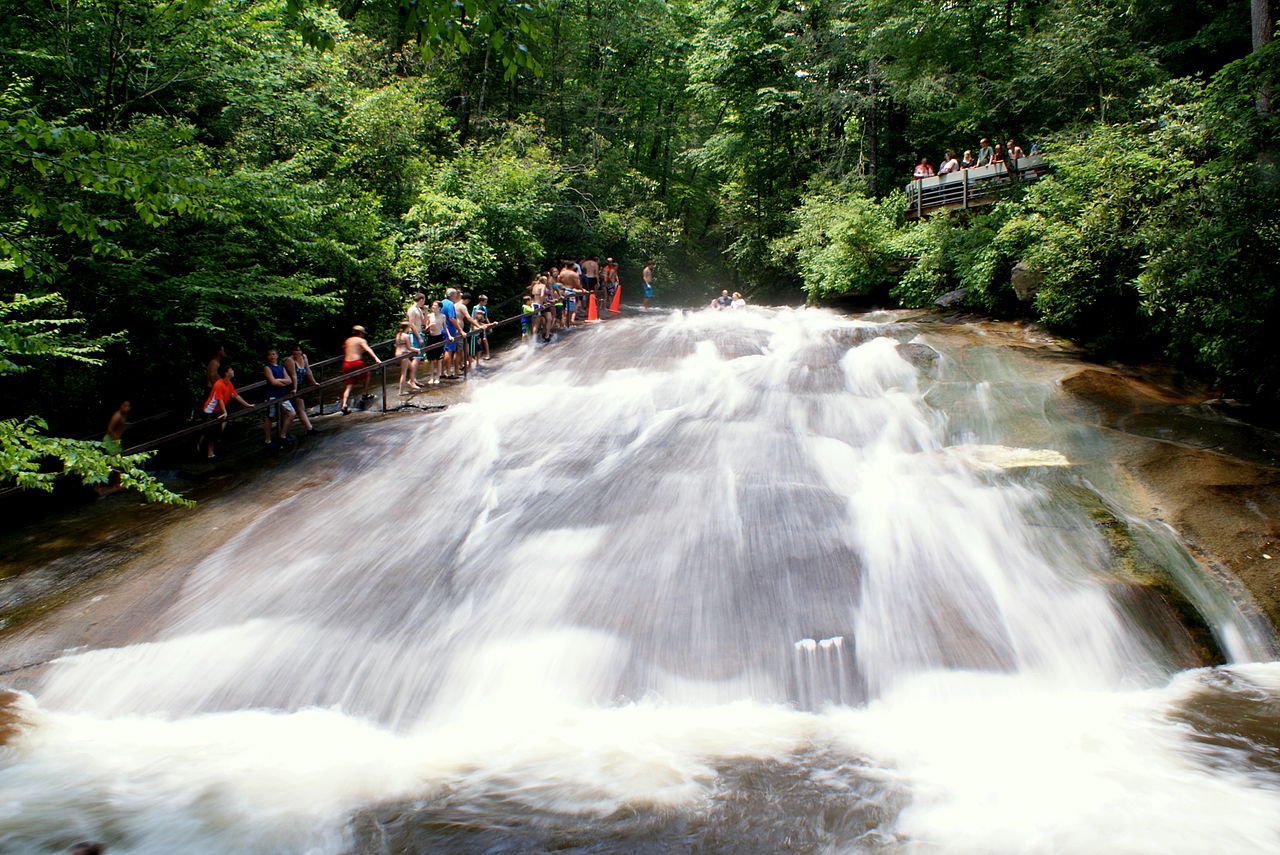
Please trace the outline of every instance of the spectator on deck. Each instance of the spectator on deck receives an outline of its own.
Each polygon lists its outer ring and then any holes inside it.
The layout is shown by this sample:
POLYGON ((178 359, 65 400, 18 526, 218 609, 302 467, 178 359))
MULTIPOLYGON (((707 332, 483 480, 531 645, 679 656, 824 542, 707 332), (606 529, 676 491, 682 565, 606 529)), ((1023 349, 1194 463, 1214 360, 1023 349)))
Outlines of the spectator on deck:
MULTIPOLYGON (((365 327, 356 324, 343 344, 343 354, 342 373, 347 374, 358 370, 365 365, 364 357, 365 353, 374 360, 375 364, 381 364, 380 360, 367 343, 365 327)), ((362 407, 373 397, 368 393, 369 372, 346 378, 341 396, 340 409, 344 415, 349 414, 350 410, 348 404, 352 385, 358 382, 362 383, 362 393, 358 403, 362 407)))
POLYGON ((296 416, 305 429, 307 436, 317 435, 319 431, 313 426, 309 419, 303 395, 303 386, 318 386, 319 382, 311 368, 308 357, 303 351, 300 342, 292 347, 290 355, 285 358, 284 363, 286 370, 293 382, 293 392, 294 396, 291 400, 293 404, 296 416))
POLYGON ((992 165, 1005 163, 1005 155, 1000 143, 996 143, 994 146, 994 152, 991 161, 992 165))
POLYGON ((295 441, 287 433, 295 414, 291 400, 294 389, 294 384, 285 367, 278 363, 278 353, 273 347, 266 351, 266 363, 263 368, 263 375, 266 382, 265 400, 278 402, 262 411, 262 421, 264 436, 264 446, 273 449, 295 441), (273 440, 271 431, 273 418, 277 419, 279 440, 273 440))
POLYGON ((234 399, 243 407, 252 406, 237 393, 233 384, 234 378, 234 371, 231 365, 224 363, 219 369, 219 376, 202 408, 202 414, 206 420, 217 420, 215 424, 205 431, 202 437, 208 460, 217 459, 215 446, 226 426, 229 402, 234 399))
POLYGON ((947 150, 945 158, 938 171, 938 175, 948 174, 960 170, 960 164, 953 150, 947 150))
POLYGON ((1022 150, 1013 139, 1009 139, 1006 144, 1005 152, 1007 158, 1011 161, 1017 161, 1023 159, 1025 155, 1022 150))
POLYGON ((927 157, 921 157, 918 163, 913 170, 913 179, 919 179, 929 177, 933 177, 935 174, 933 167, 931 166, 927 157))
POLYGON ((965 150, 964 154, 960 161, 960 169, 968 169, 977 165, 976 159, 974 157, 971 150, 965 150))
POLYGON ((994 151, 991 146, 987 138, 981 138, 977 164, 979 166, 986 166, 990 164, 994 155, 994 151))

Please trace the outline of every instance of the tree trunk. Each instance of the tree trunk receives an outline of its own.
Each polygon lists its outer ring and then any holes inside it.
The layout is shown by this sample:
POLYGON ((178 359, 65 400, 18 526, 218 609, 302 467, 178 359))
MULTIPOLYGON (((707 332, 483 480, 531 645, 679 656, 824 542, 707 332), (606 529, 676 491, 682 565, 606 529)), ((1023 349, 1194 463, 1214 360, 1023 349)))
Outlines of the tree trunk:
MULTIPOLYGON (((1274 34, 1274 19, 1272 5, 1273 0, 1251 0, 1252 46, 1254 52, 1259 51, 1272 41, 1274 34)), ((1265 78, 1260 84, 1257 96, 1256 105, 1258 113, 1265 115, 1274 112, 1273 89, 1273 81, 1265 78)))

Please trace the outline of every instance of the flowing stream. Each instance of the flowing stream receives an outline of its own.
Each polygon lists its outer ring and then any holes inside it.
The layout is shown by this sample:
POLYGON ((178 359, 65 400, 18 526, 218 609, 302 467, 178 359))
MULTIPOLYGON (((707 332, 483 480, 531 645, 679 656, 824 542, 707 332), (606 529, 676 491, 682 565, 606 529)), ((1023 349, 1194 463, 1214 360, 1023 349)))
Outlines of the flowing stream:
POLYGON ((1123 486, 1107 466, 1105 436, 1056 413, 1059 391, 1032 357, 977 335, 947 336, 885 318, 847 319, 821 310, 665 313, 616 321, 508 357, 506 366, 445 414, 365 425, 349 453, 313 475, 326 480, 258 513, 249 525, 193 539, 184 584, 137 645, 66 652, 20 702, 23 732, 0 751, 0 853, 56 853, 84 837, 106 841, 111 855, 191 853, 1280 853, 1280 668, 1270 632, 1244 616, 1167 530, 1126 514, 1123 486), (1209 626, 1199 641, 1117 556, 1126 550, 1159 565, 1209 626), (1208 654, 1227 665, 1195 668, 1208 654))

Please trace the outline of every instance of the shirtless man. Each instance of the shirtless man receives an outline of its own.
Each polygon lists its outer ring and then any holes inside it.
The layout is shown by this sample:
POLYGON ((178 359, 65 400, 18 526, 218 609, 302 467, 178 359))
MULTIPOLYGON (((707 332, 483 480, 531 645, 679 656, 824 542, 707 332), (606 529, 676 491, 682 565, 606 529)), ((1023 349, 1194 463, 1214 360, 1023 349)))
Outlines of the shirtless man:
POLYGON ((584 303, 587 296, 594 292, 597 302, 603 301, 600 279, 600 267, 596 256, 591 256, 582 262, 582 287, 587 293, 584 297, 584 303))
POLYGON ((649 303, 653 296, 653 274, 654 262, 650 261, 645 265, 642 272, 643 292, 642 308, 647 310, 649 307, 649 303))
POLYGON ((563 315, 566 329, 574 324, 574 316, 576 308, 575 299, 582 286, 581 278, 572 265, 567 264, 561 269, 558 280, 562 294, 566 301, 563 315))
POLYGON ((408 374, 408 385, 412 388, 420 388, 416 377, 425 347, 424 324, 426 299, 424 294, 419 292, 413 295, 413 303, 407 310, 406 319, 410 326, 410 346, 417 349, 416 355, 404 361, 409 365, 408 374))
POLYGON ((602 277, 602 286, 606 295, 606 304, 612 312, 612 305, 619 283, 618 267, 613 258, 607 258, 602 277))
MULTIPOLYGON (((110 455, 119 456, 123 451, 122 437, 128 423, 127 418, 131 408, 131 402, 124 399, 110 417, 102 442, 105 450, 110 455)), ((106 485, 100 485, 94 488, 99 496, 106 496, 123 490, 119 470, 113 470, 106 485)))
MULTIPOLYGON (((351 333, 343 344, 343 356, 342 373, 347 374, 364 366, 363 354, 367 354, 375 363, 380 365, 381 361, 368 344, 366 338, 366 331, 363 326, 357 325, 352 328, 351 333)), ((368 398, 369 372, 357 377, 346 378, 341 398, 341 411, 344 415, 349 413, 348 401, 352 385, 357 382, 362 382, 361 402, 368 398)))

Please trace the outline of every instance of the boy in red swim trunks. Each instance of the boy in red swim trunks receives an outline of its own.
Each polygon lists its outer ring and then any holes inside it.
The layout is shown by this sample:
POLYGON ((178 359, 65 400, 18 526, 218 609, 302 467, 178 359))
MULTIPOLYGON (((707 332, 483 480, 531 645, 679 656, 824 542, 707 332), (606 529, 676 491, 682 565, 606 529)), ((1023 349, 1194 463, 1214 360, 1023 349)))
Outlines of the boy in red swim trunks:
MULTIPOLYGON (((366 331, 363 326, 357 325, 352 328, 350 336, 344 341, 342 372, 344 374, 357 370, 365 364, 363 356, 366 352, 379 365, 381 361, 372 350, 365 339, 366 331)), ((341 410, 343 414, 349 414, 348 401, 352 385, 357 382, 362 382, 362 399, 368 394, 369 372, 357 377, 350 377, 346 379, 341 397, 341 410)))

